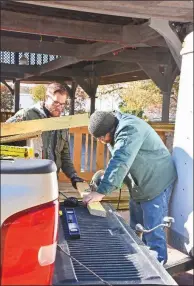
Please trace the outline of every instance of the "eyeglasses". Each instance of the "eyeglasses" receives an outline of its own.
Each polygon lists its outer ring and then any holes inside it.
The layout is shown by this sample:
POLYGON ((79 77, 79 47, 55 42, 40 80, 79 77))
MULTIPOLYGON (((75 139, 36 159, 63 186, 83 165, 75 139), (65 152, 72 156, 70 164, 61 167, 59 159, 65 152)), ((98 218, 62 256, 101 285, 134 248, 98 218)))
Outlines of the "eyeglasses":
POLYGON ((95 138, 99 141, 101 141, 105 139, 105 136, 102 136, 95 138))
POLYGON ((61 103, 57 101, 56 101, 51 97, 53 96, 48 95, 48 97, 52 99, 54 105, 57 106, 61 106, 59 107, 64 108, 66 104, 67 103, 61 103))

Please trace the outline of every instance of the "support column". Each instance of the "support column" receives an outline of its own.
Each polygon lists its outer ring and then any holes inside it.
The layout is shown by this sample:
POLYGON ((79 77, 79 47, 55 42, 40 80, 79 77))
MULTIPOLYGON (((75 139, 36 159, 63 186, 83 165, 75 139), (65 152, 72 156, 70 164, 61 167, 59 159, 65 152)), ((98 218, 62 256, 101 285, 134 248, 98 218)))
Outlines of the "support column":
POLYGON ((162 121, 164 122, 168 122, 169 120, 170 104, 170 102, 171 90, 170 90, 166 92, 164 91, 163 90, 163 95, 162 110, 162 121))
POLYGON ((173 151, 173 158, 176 166, 178 177, 172 197, 170 208, 170 215, 174 217, 175 221, 170 229, 169 241, 172 246, 184 252, 193 256, 194 255, 193 246, 193 31, 185 39, 184 47, 181 52, 182 56, 182 63, 180 79, 180 84, 176 117, 173 151))
POLYGON ((83 89, 88 95, 89 96, 91 101, 90 110, 90 114, 94 113, 95 111, 95 105, 96 93, 99 81, 99 78, 95 76, 85 79, 81 78, 80 77, 75 79, 76 81, 83 89))
POLYGON ((90 114, 94 113, 95 111, 95 98, 96 100, 95 94, 92 96, 90 96, 91 103, 90 106, 90 114))
POLYGON ((70 110, 69 114, 72 115, 74 115, 75 111, 75 95, 77 87, 77 83, 74 81, 72 81, 71 93, 70 98, 70 110))
POLYGON ((170 99, 172 87, 175 79, 179 72, 178 68, 171 54, 169 54, 169 61, 168 65, 164 68, 164 72, 163 75, 160 71, 160 65, 154 65, 150 63, 140 62, 139 64, 145 72, 153 81, 160 89, 163 95, 162 114, 162 121, 168 122, 169 120, 169 115, 170 99))
POLYGON ((21 108, 19 107, 20 101, 20 81, 16 81, 14 84, 14 89, 15 103, 15 112, 16 112, 21 108))

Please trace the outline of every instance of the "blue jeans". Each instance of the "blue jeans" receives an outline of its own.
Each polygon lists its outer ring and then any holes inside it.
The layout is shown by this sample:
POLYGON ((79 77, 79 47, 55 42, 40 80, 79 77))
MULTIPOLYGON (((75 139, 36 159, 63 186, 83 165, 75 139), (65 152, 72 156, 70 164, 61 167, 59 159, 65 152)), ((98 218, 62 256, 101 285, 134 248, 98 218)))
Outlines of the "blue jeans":
MULTIPOLYGON (((168 208, 169 202, 173 187, 173 183, 165 190, 159 195, 152 200, 139 203, 136 202, 132 199, 130 199, 130 224, 131 228, 135 230, 135 225, 139 223, 146 229, 150 229, 162 223, 163 223, 163 218, 168 215, 168 208)), ((156 251, 158 261, 164 264, 167 262, 167 249, 166 234, 164 228, 160 227, 150 233, 143 235, 143 242, 148 246, 150 250, 156 251)))

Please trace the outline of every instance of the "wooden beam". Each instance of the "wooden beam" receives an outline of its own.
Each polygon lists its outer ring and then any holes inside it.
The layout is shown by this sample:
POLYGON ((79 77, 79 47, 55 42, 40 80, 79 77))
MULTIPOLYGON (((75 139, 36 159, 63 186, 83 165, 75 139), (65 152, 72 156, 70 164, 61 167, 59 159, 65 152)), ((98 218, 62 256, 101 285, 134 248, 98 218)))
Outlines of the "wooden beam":
POLYGON ((147 63, 143 62, 139 62, 140 65, 144 71, 153 82, 159 87, 161 91, 166 91, 167 89, 167 84, 165 80, 165 78, 159 70, 159 65, 154 65, 147 63))
POLYGON ((38 71, 38 67, 36 66, 32 66, 28 65, 24 66, 25 65, 19 65, 9 64, 1 63, 1 73, 21 73, 19 74, 23 73, 21 74, 28 73, 36 73, 38 71))
MULTIPOLYGON (((86 59, 89 57, 94 57, 108 53, 113 51, 118 50, 127 45, 116 44, 112 43, 107 44, 103 43, 85 44, 68 44, 64 42, 60 41, 53 42, 49 41, 29 39, 23 38, 21 33, 21 37, 5 36, 1 36, 1 50, 7 51, 18 52, 41 53, 54 55, 65 56, 75 57, 81 59, 86 59), (14 41, 14 46, 13 44, 14 41)), ((134 45, 139 46, 140 44, 134 45)))
MULTIPOLYGON (((82 60, 75 57, 68 57, 64 56, 60 58, 43 65, 39 68, 38 67, 38 71, 32 75, 30 74, 26 74, 24 77, 24 79, 29 78, 33 76, 38 76, 47 73, 51 71, 61 69, 59 68, 65 67, 69 65, 75 64, 81 61, 82 60)), ((79 56, 82 54, 85 54, 85 57, 90 58, 95 60, 95 57, 114 51, 120 47, 120 45, 114 44, 108 44, 106 45, 101 43, 97 43, 96 42, 95 47, 91 47, 94 45, 92 45, 86 49, 86 52, 84 49, 84 53, 82 49, 78 51, 79 56)))
POLYGON ((18 122, 16 123, 1 123, 1 137, 6 136, 10 136, 14 135, 25 134, 29 132, 33 132, 57 130, 74 127, 78 127, 87 126, 89 121, 89 117, 88 114, 77 114, 79 115, 67 116, 63 116, 59 118, 54 118, 42 119, 18 122))
POLYGON ((26 38, 22 38, 22 34, 21 33, 21 38, 10 36, 1 36, 1 50, 3 51, 18 52, 41 53, 55 55, 59 55, 74 56, 76 52, 77 48, 77 46, 75 45, 64 43, 58 41, 54 42, 41 40, 30 39, 26 38))
POLYGON ((193 22, 193 5, 192 1, 41 1, 29 1, 16 1, 19 2, 42 6, 71 10, 83 12, 88 12, 100 14, 119 16, 140 18, 147 19, 154 17, 161 19, 166 19, 166 20, 182 22, 193 22))
MULTIPOLYGON (((34 66, 29 66, 31 65, 26 66, 10 64, 7 64, 1 63, 1 76, 4 75, 8 76, 11 75, 18 78, 24 77, 24 74, 29 74, 31 75, 38 74, 40 70, 40 67, 34 66)), ((68 68, 64 68, 57 71, 54 71, 46 73, 45 77, 48 77, 49 79, 49 76, 54 77, 65 77, 80 76, 87 77, 88 75, 88 73, 76 68, 66 69, 68 68)))
POLYGON ((84 71, 91 71, 92 68, 94 68, 95 74, 100 77, 111 75, 121 74, 124 73, 137 71, 141 70, 140 66, 138 64, 134 63, 123 63, 119 62, 105 61, 106 62, 99 63, 92 65, 90 64, 84 67, 84 71))
POLYGON ((169 49, 163 48, 139 48, 135 50, 121 50, 118 54, 112 55, 99 56, 97 59, 100 60, 119 61, 122 62, 147 62, 155 64, 164 64, 168 63, 169 57, 169 49))
POLYGON ((160 34, 163 36, 166 41, 167 44, 178 67, 181 68, 181 61, 182 61, 180 53, 182 48, 182 44, 176 33, 172 30, 167 20, 155 19, 151 18, 149 26, 154 29, 160 34))
POLYGON ((14 32, 35 34, 60 37, 73 38, 85 40, 128 45, 135 45, 139 43, 144 43, 148 40, 151 40, 158 37, 158 33, 148 26, 147 23, 142 25, 129 25, 125 26, 113 24, 108 24, 93 22, 82 21, 65 19, 55 17, 41 16, 32 14, 15 12, 3 10, 1 10, 1 30, 14 32))
POLYGON ((140 71, 124 73, 124 74, 111 75, 103 77, 100 78, 100 82, 99 85, 114 84, 114 83, 129 82, 140 80, 144 80, 149 79, 149 78, 146 73, 142 70, 140 70, 140 71))

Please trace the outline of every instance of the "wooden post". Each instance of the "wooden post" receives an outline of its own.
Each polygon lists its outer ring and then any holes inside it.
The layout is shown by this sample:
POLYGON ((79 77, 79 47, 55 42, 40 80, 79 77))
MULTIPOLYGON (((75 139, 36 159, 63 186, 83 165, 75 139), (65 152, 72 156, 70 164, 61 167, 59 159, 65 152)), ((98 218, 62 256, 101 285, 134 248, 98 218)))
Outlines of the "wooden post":
POLYGON ((95 111, 95 99, 96 99, 95 95, 94 95, 90 96, 91 103, 90 106, 90 114, 94 113, 95 111))
POLYGON ((19 107, 20 101, 20 81, 16 81, 14 84, 14 89, 15 103, 15 112, 16 112, 21 108, 19 107))
POLYGON ((95 105, 96 93, 99 81, 99 77, 95 76, 91 76, 85 80, 85 79, 79 77, 75 78, 76 82, 81 86, 86 93, 87 93, 91 100, 90 110, 90 114, 94 113, 95 109, 95 105))
POLYGON ((160 72, 160 65, 154 65, 151 63, 147 63, 141 62, 139 63, 142 68, 145 72, 153 81, 160 89, 163 95, 162 114, 162 121, 168 122, 169 120, 169 116, 170 98, 172 87, 177 75, 178 75, 179 71, 178 67, 173 58, 170 54, 168 65, 165 66, 164 69, 163 73, 160 72))
POLYGON ((169 122, 169 117, 170 105, 170 101, 171 89, 170 91, 164 92, 163 93, 162 111, 162 121, 167 122, 169 122))
POLYGON ((72 81, 72 84, 70 98, 70 110, 69 114, 72 115, 74 115, 75 111, 75 95, 77 87, 77 83, 74 81, 72 81))

